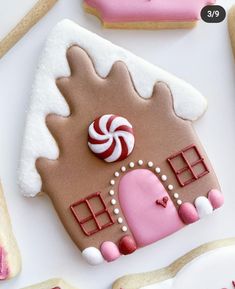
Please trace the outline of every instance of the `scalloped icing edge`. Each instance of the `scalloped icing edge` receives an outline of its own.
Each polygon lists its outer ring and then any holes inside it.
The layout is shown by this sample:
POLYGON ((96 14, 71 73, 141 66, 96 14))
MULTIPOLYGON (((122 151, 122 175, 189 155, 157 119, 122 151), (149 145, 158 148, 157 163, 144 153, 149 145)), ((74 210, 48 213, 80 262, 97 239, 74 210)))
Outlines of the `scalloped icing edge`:
POLYGON ((54 27, 49 36, 41 56, 32 91, 31 104, 28 113, 19 172, 19 183, 21 191, 25 196, 32 197, 36 196, 41 190, 42 184, 40 176, 36 169, 35 162, 37 158, 44 157, 53 160, 57 159, 59 155, 58 146, 47 128, 45 121, 46 116, 50 113, 54 113, 66 117, 70 114, 68 105, 56 86, 55 79, 59 77, 65 77, 70 75, 70 70, 67 61, 66 52, 69 47, 76 44, 86 51, 91 58, 98 74, 104 78, 107 76, 113 64, 117 61, 122 61, 127 65, 137 91, 142 98, 150 98, 152 94, 155 83, 159 81, 165 82, 171 90, 173 96, 174 108, 176 115, 183 119, 193 121, 199 118, 205 111, 207 107, 207 101, 200 93, 189 84, 184 81, 153 65, 91 32, 79 26, 75 23, 66 19, 60 22, 54 27))

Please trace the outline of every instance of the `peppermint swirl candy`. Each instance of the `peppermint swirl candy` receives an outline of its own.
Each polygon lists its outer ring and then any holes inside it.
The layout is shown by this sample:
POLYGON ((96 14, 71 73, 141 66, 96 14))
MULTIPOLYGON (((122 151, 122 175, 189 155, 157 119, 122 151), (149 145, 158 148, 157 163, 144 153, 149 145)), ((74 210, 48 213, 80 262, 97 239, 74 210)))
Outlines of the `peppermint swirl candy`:
POLYGON ((89 126, 88 133, 89 134, 88 141, 88 145, 92 152, 98 157, 108 162, 112 162, 119 161, 123 160, 129 156, 133 150, 135 141, 132 124, 130 124, 128 120, 122 117, 110 114, 108 115, 104 115, 98 118, 89 126))

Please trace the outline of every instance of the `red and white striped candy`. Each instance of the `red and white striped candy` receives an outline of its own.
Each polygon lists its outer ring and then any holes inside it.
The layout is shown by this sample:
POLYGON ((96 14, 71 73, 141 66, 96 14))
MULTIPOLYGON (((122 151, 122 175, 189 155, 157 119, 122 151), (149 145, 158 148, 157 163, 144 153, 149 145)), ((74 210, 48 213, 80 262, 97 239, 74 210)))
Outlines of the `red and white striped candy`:
POLYGON ((112 162, 119 161, 123 160, 129 156, 133 150, 135 141, 132 124, 130 124, 128 120, 122 117, 109 114, 111 115, 104 115, 96 119, 89 127, 88 134, 89 134, 88 141, 88 145, 92 152, 98 157, 108 162, 112 162))

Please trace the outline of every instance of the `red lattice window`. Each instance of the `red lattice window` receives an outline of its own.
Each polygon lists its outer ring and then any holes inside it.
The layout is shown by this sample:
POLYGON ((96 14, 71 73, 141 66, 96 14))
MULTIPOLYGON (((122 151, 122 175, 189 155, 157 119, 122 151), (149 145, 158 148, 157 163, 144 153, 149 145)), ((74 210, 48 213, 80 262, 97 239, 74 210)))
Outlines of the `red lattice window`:
POLYGON ((168 158, 168 161, 171 167, 174 172, 179 183, 182 187, 187 185, 197 180, 210 172, 207 166, 204 161, 204 159, 195 145, 191 145, 173 155, 168 158))
POLYGON ((92 194, 85 198, 78 201, 70 206, 70 208, 75 218, 79 224, 85 235, 90 236, 114 224, 114 222, 108 210, 102 197, 100 192, 92 194))

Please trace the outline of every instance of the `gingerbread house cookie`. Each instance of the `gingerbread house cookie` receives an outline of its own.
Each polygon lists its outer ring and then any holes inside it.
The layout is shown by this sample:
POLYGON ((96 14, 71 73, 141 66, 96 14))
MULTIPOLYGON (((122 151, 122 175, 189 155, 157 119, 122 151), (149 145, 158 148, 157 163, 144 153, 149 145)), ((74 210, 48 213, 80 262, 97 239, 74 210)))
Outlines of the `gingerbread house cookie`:
POLYGON ((192 126, 192 121, 196 120, 205 112, 207 105, 206 99, 190 85, 75 24, 68 20, 64 20, 55 27, 50 35, 40 61, 32 94, 32 100, 28 116, 23 147, 20 172, 20 184, 24 195, 34 197, 41 191, 49 195, 62 222, 84 257, 91 264, 97 264, 105 260, 109 262, 165 237, 211 213, 222 205, 223 199, 216 176, 208 158, 192 126))
POLYGON ((132 29, 162 29, 193 28, 200 18, 200 12, 204 6, 214 4, 216 0, 173 0, 127 0, 123 1, 117 0, 84 0, 84 8, 87 13, 94 15, 100 19, 105 28, 132 29))

